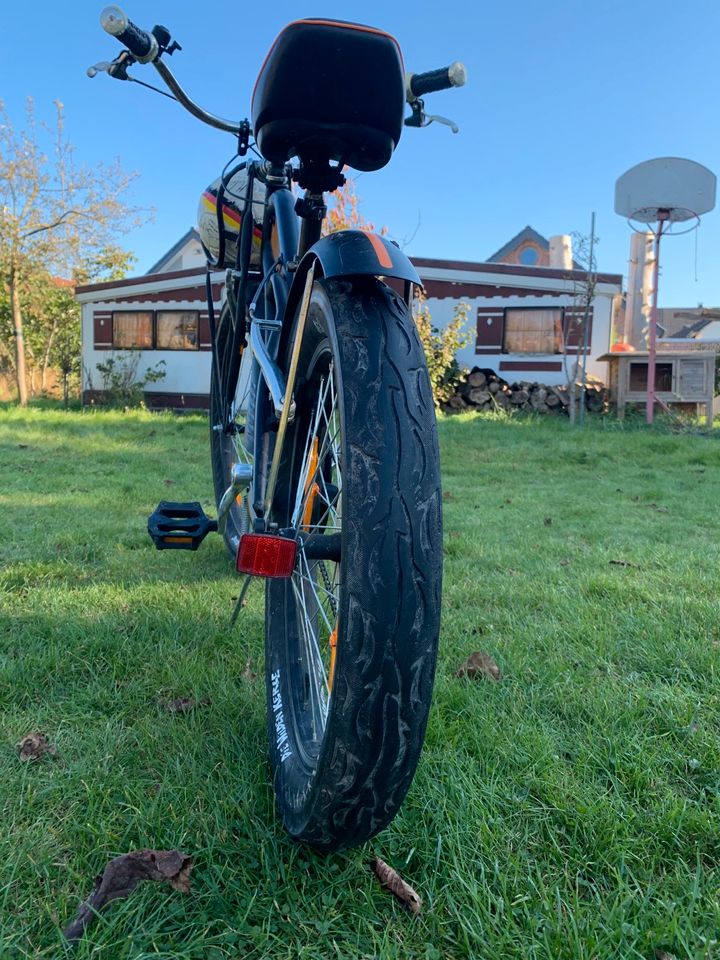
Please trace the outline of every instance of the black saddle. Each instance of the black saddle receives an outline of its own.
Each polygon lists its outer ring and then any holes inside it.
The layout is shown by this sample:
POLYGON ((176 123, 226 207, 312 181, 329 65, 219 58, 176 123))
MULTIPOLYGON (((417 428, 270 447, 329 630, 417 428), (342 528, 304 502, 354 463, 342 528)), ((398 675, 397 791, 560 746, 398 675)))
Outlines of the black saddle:
POLYGON ((333 20, 307 19, 291 23, 278 36, 261 69, 252 97, 252 122, 258 148, 266 159, 281 164, 295 156, 305 163, 339 162, 362 171, 377 170, 388 163, 402 131, 405 96, 404 66, 398 43, 392 36, 374 28, 333 20))

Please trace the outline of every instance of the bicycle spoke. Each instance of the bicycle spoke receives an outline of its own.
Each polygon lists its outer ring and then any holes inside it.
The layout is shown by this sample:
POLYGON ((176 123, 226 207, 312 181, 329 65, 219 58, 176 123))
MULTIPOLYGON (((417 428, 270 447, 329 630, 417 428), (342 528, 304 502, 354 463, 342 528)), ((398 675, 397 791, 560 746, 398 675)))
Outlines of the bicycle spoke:
MULTIPOLYGON (((291 519, 293 528, 313 536, 342 532, 340 505, 342 483, 340 457, 340 427, 333 364, 317 381, 317 392, 298 445, 302 451, 299 467, 295 475, 295 488, 291 519)), ((337 620, 339 601, 340 564, 334 563, 330 571, 325 561, 310 561, 301 548, 297 566, 292 578, 299 634, 307 666, 310 689, 308 693, 314 734, 321 734, 326 720, 330 696, 328 676, 333 638, 337 636, 337 620)))

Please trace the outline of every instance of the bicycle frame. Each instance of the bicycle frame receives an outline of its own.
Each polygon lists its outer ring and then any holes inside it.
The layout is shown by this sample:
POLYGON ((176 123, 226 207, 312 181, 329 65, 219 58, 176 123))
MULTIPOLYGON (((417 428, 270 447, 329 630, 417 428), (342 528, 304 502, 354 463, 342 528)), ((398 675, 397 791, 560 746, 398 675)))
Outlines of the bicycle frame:
MULTIPOLYGON (((233 337, 230 355, 236 365, 226 371, 231 381, 249 378, 250 389, 255 391, 254 435, 251 440, 254 468, 234 475, 219 508, 218 525, 223 533, 228 514, 237 495, 248 487, 248 506, 256 533, 266 531, 286 423, 293 419, 293 377, 286 378, 277 361, 287 343, 298 307, 305 294, 297 332, 301 338, 311 287, 316 272, 326 277, 380 275, 403 279, 406 298, 409 302, 413 285, 421 282, 412 264, 397 247, 382 238, 357 231, 345 231, 321 239, 322 224, 326 210, 323 193, 309 191, 298 201, 291 190, 293 168, 252 161, 235 166, 223 178, 217 197, 218 227, 221 239, 217 262, 209 261, 209 269, 224 262, 224 236, 221 223, 224 188, 230 177, 245 166, 248 178, 234 268, 227 272, 226 289, 232 311, 233 337), (263 224, 261 254, 262 276, 254 275, 250 263, 253 220, 252 211, 254 179, 261 179, 267 190, 263 224), (279 426, 272 452, 265 431, 256 426, 274 418, 279 426), (272 236, 277 236, 278 254, 273 251, 272 236), (257 284, 251 297, 250 284, 252 276, 257 284), (339 249, 338 236, 342 239, 342 256, 339 249), (239 369, 249 363, 250 369, 239 369)), ((221 423, 213 424, 213 430, 233 431, 232 410, 223 410, 221 423)), ((217 340, 211 294, 208 299, 213 346, 217 340)), ((213 358, 219 383, 221 376, 214 346, 213 358)))

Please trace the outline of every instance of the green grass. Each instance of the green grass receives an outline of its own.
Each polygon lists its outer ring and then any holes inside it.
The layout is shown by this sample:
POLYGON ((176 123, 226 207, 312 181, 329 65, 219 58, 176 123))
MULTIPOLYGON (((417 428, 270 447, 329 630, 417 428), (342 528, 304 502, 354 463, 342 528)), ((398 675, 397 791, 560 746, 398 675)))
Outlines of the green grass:
POLYGON ((180 848, 196 859, 190 897, 147 883, 96 921, 74 956, 105 960, 259 958, 564 959, 653 958, 659 948, 679 958, 714 958, 720 933, 720 739, 718 669, 720 646, 720 446, 713 437, 593 424, 581 432, 562 422, 459 417, 441 422, 445 493, 445 579, 443 631, 435 700, 421 767, 400 816, 365 849, 324 857, 287 839, 275 815, 266 762, 262 666, 262 590, 257 585, 235 631, 228 622, 239 583, 217 537, 195 554, 154 552, 145 533, 145 517, 160 498, 210 500, 206 420, 134 414, 1 409, 0 413, 0 958, 66 956, 59 932, 109 858, 138 847, 180 848), (423 915, 414 919, 378 887, 366 864, 377 853, 397 868, 425 899, 423 915), (458 663, 476 648, 494 655, 505 676, 499 684, 454 679, 458 663), (35 729, 45 732, 59 753, 27 766, 18 760, 15 743, 35 729), (157 701, 178 696, 209 697, 212 704, 187 716, 169 715, 157 701), (245 675, 249 660, 259 677, 245 675))

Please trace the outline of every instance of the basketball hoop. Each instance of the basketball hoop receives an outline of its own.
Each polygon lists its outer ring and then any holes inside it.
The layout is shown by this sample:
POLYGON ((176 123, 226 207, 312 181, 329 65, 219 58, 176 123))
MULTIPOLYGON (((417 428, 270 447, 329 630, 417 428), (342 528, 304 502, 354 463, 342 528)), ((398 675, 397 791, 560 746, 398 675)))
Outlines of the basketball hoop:
POLYGON ((700 224, 700 216, 695 212, 686 208, 675 208, 668 211, 661 208, 652 209, 652 215, 649 219, 650 208, 642 208, 626 218, 626 221, 632 230, 637 233, 656 232, 650 224, 661 222, 669 226, 663 228, 663 235, 681 236, 696 230, 700 224), (678 223, 684 223, 692 220, 691 225, 681 230, 672 229, 678 223))
POLYGON ((716 194, 716 177, 710 170, 698 163, 683 158, 667 157, 646 161, 631 168, 616 181, 615 194, 615 212, 626 218, 630 228, 639 233, 652 232, 654 239, 653 289, 648 352, 646 422, 652 425, 656 400, 655 387, 655 372, 660 241, 662 236, 679 236, 697 229, 701 215, 714 209, 716 194), (673 225, 690 222, 689 226, 681 230, 673 230, 673 225))

